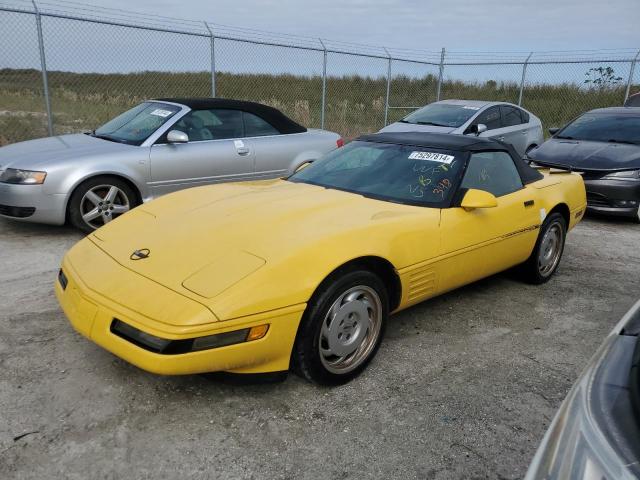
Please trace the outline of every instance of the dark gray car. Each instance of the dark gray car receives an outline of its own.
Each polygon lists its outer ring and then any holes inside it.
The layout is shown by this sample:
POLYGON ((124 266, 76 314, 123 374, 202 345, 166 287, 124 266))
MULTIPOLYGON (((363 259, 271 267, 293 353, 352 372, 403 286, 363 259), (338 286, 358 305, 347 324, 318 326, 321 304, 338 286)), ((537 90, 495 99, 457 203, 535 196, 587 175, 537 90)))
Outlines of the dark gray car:
POLYGON ((524 480, 592 479, 597 480, 619 480, 640 478, 640 300, 621 320, 589 362, 584 371, 567 396, 546 433, 524 480))
POLYGON ((587 207, 589 211, 610 215, 629 217, 640 223, 640 108, 613 107, 593 110, 585 113, 561 129, 549 129, 553 137, 528 154, 529 158, 538 164, 547 166, 564 168, 582 173, 587 194, 587 207))
POLYGON ((162 99, 145 102, 122 114, 91 133, 57 136, 18 143, 0 148, 0 216, 26 221, 54 224, 69 222, 85 231, 91 231, 139 204, 171 191, 212 183, 274 178, 289 175, 302 165, 315 160, 343 144, 339 134, 321 130, 307 129, 293 121, 277 110, 257 103, 218 99, 162 99))

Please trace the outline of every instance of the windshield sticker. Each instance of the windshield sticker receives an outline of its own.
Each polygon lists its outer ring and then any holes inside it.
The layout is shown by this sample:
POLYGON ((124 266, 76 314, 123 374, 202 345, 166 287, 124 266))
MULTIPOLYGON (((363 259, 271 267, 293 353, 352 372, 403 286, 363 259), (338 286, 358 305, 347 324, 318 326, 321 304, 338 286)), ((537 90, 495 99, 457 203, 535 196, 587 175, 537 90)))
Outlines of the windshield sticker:
POLYGON ((171 115, 172 115, 173 112, 168 110, 159 109, 156 109, 149 114, 153 115, 165 118, 171 115))
POLYGON ((451 155, 449 155, 433 152, 414 151, 409 155, 408 159, 413 160, 424 160, 438 162, 446 164, 451 164, 455 157, 451 155))
POLYGON ((463 106, 463 109, 467 109, 476 111, 480 109, 480 107, 468 106, 463 106))

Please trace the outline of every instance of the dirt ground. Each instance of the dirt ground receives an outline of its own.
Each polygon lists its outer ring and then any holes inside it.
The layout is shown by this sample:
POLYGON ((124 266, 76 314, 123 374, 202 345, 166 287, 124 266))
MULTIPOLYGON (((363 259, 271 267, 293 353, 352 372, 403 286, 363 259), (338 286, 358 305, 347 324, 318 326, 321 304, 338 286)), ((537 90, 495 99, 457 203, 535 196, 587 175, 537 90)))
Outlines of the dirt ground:
POLYGON ((584 365, 612 327, 640 295, 640 224, 590 217, 570 233, 558 275, 544 286, 524 285, 508 274, 500 274, 392 316, 382 348, 366 372, 347 386, 332 389, 316 387, 291 374, 283 383, 238 385, 203 376, 163 377, 145 373, 123 362, 74 332, 58 307, 52 288, 63 252, 81 237, 70 229, 0 221, 0 479, 100 478, 323 479, 380 479, 521 478, 559 404, 584 365))

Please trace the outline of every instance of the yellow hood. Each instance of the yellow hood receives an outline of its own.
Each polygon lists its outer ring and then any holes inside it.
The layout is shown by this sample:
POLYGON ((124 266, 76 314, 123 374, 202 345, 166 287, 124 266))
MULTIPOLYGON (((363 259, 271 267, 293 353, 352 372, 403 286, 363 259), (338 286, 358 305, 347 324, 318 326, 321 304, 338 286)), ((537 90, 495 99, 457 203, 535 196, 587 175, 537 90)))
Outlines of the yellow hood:
MULTIPOLYGON (((177 192, 140 207, 101 228, 89 237, 92 242, 123 266, 151 280, 208 306, 219 319, 224 320, 306 301, 313 290, 326 274, 353 256, 393 254, 378 251, 382 248, 394 248, 394 242, 388 239, 388 235, 426 234, 439 218, 439 211, 369 199, 355 194, 304 184, 273 180, 201 187, 177 192), (409 230, 384 228, 390 223, 405 222, 416 215, 428 217, 428 223, 416 222, 409 230), (149 249, 149 257, 137 261, 131 258, 135 250, 149 249)), ((412 262, 411 253, 402 251, 401 242, 397 243, 396 257, 400 263, 412 262)))

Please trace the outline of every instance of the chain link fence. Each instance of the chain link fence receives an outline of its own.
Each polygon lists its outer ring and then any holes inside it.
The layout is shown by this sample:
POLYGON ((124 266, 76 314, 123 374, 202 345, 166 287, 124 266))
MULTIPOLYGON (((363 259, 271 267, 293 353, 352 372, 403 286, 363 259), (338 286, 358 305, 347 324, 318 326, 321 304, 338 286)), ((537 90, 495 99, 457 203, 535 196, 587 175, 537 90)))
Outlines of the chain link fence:
POLYGON ((640 91, 640 68, 635 68, 640 52, 635 50, 530 53, 425 51, 377 47, 251 30, 84 5, 66 0, 11 0, 0 2, 0 145, 43 136, 90 130, 146 98, 212 96, 250 100, 272 105, 306 126, 335 130, 346 138, 373 131, 401 118, 414 109, 437 100, 452 98, 506 101, 521 105, 541 118, 546 127, 561 126, 587 109, 623 104, 628 95, 640 91))

